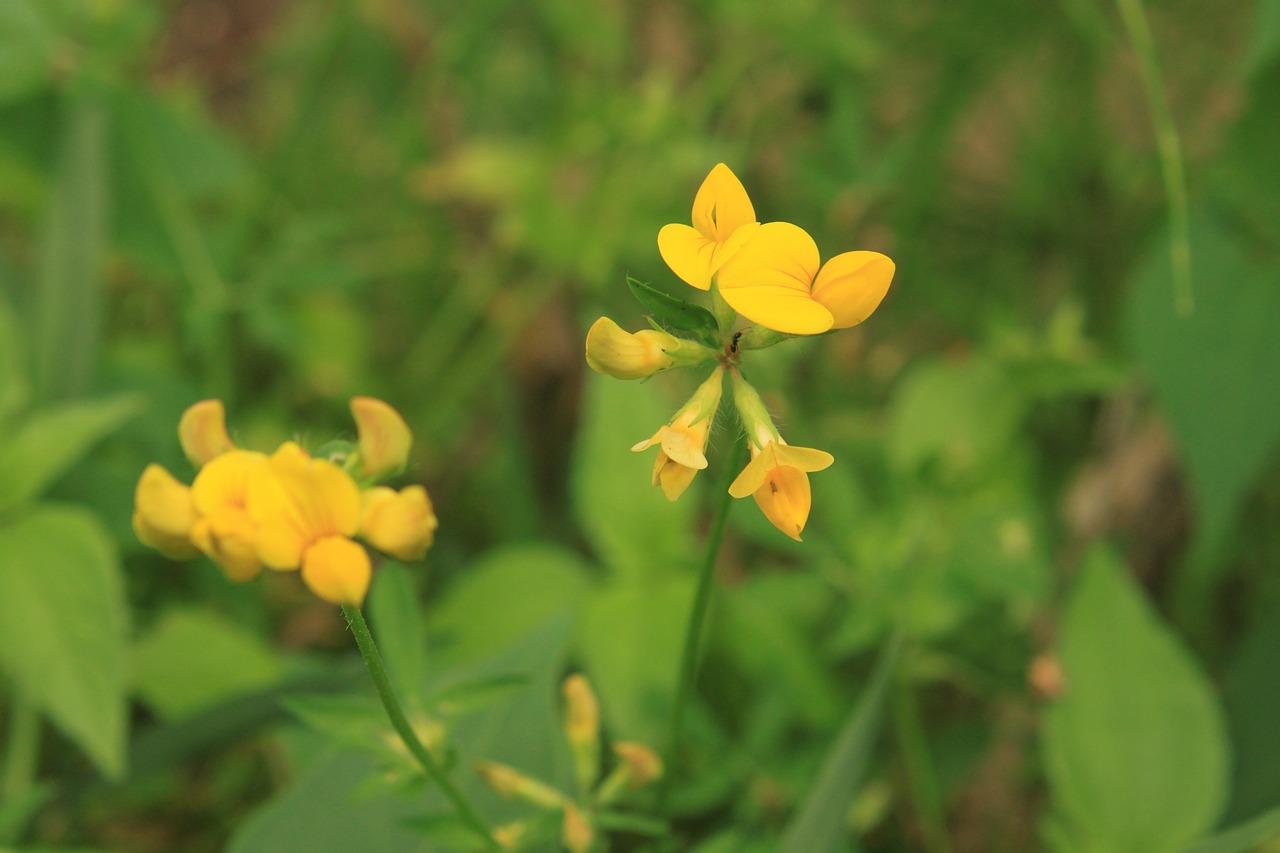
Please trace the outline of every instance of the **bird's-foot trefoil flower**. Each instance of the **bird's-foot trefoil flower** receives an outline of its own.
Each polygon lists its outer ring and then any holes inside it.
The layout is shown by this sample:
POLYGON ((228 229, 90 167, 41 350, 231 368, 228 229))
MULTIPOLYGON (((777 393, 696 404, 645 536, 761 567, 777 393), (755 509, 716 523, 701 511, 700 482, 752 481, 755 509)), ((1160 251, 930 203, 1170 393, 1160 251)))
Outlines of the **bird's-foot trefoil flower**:
POLYGON ((721 296, 736 311, 753 322, 784 334, 809 335, 858 325, 870 316, 886 295, 896 269, 893 261, 879 252, 861 251, 841 253, 820 266, 819 250, 808 232, 788 222, 772 222, 761 225, 719 271, 717 281, 721 296))
POLYGON ((811 505, 811 492, 807 474, 823 470, 834 462, 832 455, 822 450, 787 445, 772 422, 758 393, 735 370, 731 377, 734 402, 747 434, 752 459, 729 487, 729 494, 737 499, 752 495, 768 520, 783 533, 798 541, 809 516, 811 505))
POLYGON ((360 487, 405 467, 412 436, 402 418, 389 405, 371 398, 355 398, 351 407, 357 424, 358 444, 334 442, 339 448, 329 457, 314 457, 294 442, 286 442, 272 456, 234 446, 226 432, 222 403, 211 399, 191 406, 180 420, 179 439, 187 456, 200 470, 189 488, 157 464, 146 467, 135 490, 134 527, 141 541, 178 560, 206 553, 232 581, 246 582, 260 574, 264 566, 280 571, 299 570, 304 583, 321 598, 339 604, 359 606, 366 595, 373 565, 367 550, 352 538, 358 535, 378 549, 402 560, 420 559, 432 543, 437 521, 429 498, 422 486, 410 486, 398 492, 382 486, 360 487))
POLYGON ((653 469, 652 485, 661 487, 664 494, 671 501, 678 499, 692 482, 698 471, 705 469, 708 464, 705 453, 715 415, 722 395, 724 368, 718 365, 709 378, 702 383, 689 400, 676 414, 670 423, 661 427, 648 439, 633 446, 632 451, 641 452, 655 445, 660 447, 653 469))
POLYGON ((591 326, 586 339, 586 361, 593 370, 620 379, 640 379, 677 367, 692 366, 716 358, 718 352, 696 342, 682 339, 661 330, 649 329, 633 333, 627 332, 607 317, 601 317, 591 326))
POLYGON ((691 286, 708 291, 713 276, 738 250, 758 226, 753 206, 741 182, 723 162, 712 169, 695 195, 692 212, 692 226, 671 223, 660 230, 657 240, 660 254, 674 273, 691 286))

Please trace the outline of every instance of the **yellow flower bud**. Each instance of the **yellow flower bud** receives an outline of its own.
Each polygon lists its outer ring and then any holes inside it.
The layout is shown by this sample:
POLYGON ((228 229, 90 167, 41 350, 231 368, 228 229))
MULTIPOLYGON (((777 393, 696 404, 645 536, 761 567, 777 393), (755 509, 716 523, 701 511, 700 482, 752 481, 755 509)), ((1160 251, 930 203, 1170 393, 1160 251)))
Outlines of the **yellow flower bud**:
POLYGON ((362 497, 362 514, 359 534, 377 549, 400 560, 416 560, 421 558, 432 544, 438 522, 426 490, 420 486, 410 486, 398 492, 386 487, 377 487, 366 490, 362 497))
POLYGON ((235 448, 226 430, 224 406, 220 400, 211 399, 199 402, 186 409, 180 420, 178 430, 181 445, 186 456, 197 468, 203 467, 215 458, 235 448))
POLYGON ((135 489, 135 510, 133 516, 133 527, 141 542, 175 559, 189 559, 198 553, 190 538, 192 529, 198 519, 190 488, 178 481, 160 465, 150 464, 144 471, 135 489))
POLYGON ((529 825, 522 821, 495 827, 490 834, 503 850, 517 850, 522 839, 527 833, 529 825))
POLYGON ((513 768, 496 762, 482 761, 475 768, 486 784, 501 796, 522 800, 545 809, 561 809, 567 801, 562 793, 546 784, 526 776, 513 768))
POLYGON ((599 708, 596 697, 587 679, 580 674, 572 674, 564 682, 562 688, 565 703, 564 720, 566 735, 573 754, 575 769, 580 791, 584 794, 592 788, 598 776, 600 756, 600 731, 599 708))
POLYGON ((584 814, 572 802, 567 802, 564 807, 564 815, 562 827, 562 840, 566 849, 572 853, 586 853, 591 848, 595 835, 594 829, 584 814))
POLYGON ((661 759, 654 750, 644 744, 623 741, 614 743, 613 750, 617 756, 628 769, 630 787, 639 788, 662 777, 664 768, 661 759))
POLYGON ((717 357, 717 351, 696 342, 682 339, 662 331, 649 329, 634 333, 628 333, 607 317, 601 317, 591 326, 586 339, 586 360, 593 370, 621 379, 640 379, 674 367, 693 366, 717 357))
POLYGON ((412 441, 412 434, 402 416, 383 401, 368 397, 357 397, 352 399, 350 406, 352 414, 357 426, 358 450, 360 463, 359 476, 363 479, 377 478, 396 473, 406 466, 412 441))

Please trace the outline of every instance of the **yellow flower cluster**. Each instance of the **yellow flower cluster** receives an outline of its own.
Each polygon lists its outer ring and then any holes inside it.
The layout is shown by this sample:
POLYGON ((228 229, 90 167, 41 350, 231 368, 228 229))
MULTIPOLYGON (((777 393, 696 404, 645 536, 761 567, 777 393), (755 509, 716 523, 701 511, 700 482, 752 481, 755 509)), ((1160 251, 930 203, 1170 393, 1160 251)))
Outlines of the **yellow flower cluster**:
POLYGON ((179 437, 185 454, 199 471, 189 488, 157 463, 146 467, 135 490, 134 529, 142 542, 175 559, 190 559, 202 553, 211 558, 231 581, 246 582, 258 576, 264 567, 279 571, 300 570, 304 583, 320 598, 337 604, 361 605, 371 581, 372 563, 365 548, 353 540, 357 536, 382 552, 401 560, 420 559, 432 543, 437 522, 429 496, 420 485, 397 490, 371 484, 402 469, 407 461, 412 436, 402 417, 383 401, 359 396, 350 403, 359 438, 350 452, 335 453, 332 458, 314 457, 294 442, 286 442, 270 455, 237 447, 227 434, 223 405, 214 399, 192 405, 179 420, 179 437))
POLYGON ((725 375, 730 379, 733 403, 750 446, 751 461, 728 489, 733 497, 752 495, 770 522, 798 541, 812 506, 808 474, 829 467, 834 458, 824 451, 786 445, 754 388, 743 378, 740 363, 743 351, 771 346, 791 336, 814 335, 858 325, 875 311, 887 292, 896 269, 892 260, 876 251, 856 251, 839 254, 822 264, 817 244, 803 229, 786 222, 759 223, 744 186, 723 162, 712 169, 695 195, 691 225, 668 224, 658 232, 658 251, 673 272, 688 285, 712 294, 711 312, 664 295, 645 305, 655 309, 654 328, 630 334, 604 316, 591 327, 586 340, 586 360, 592 369, 620 379, 640 379, 668 369, 717 362, 712 373, 668 424, 632 449, 638 451, 659 446, 652 482, 673 502, 688 488, 698 471, 707 467, 706 448, 721 398, 725 375), (755 325, 738 329, 738 315, 755 325), (708 340, 708 326, 717 337, 708 340))

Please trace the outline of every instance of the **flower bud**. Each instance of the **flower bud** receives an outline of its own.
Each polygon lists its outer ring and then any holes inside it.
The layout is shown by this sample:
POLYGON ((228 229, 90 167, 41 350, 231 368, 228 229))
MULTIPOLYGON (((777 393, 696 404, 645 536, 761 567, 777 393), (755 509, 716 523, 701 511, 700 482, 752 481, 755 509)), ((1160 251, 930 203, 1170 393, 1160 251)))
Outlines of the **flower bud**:
POLYGON ((591 327, 586 338, 586 357, 588 364, 593 370, 621 379, 640 379, 674 367, 694 365, 716 357, 715 351, 698 343, 681 339, 663 331, 649 329, 629 334, 608 317, 601 317, 591 327))
POLYGON ((562 687, 565 704, 564 715, 565 731, 573 756, 579 789, 584 795, 593 787, 599 773, 600 745, 599 707, 596 697, 587 679, 580 674, 573 674, 566 679, 562 687))
POLYGON ((663 765, 659 756, 650 747, 634 742, 617 742, 612 746, 618 761, 613 770, 601 785, 596 796, 598 802, 604 805, 612 804, 627 791, 635 790, 660 778, 663 773, 663 765))
POLYGON ((564 807, 566 800, 562 793, 546 784, 526 776, 513 768, 496 762, 482 761, 475 766, 477 771, 487 785, 500 795, 508 798, 522 800, 545 809, 559 809, 564 807))
POLYGON ((429 497, 423 486, 408 486, 398 492, 386 487, 377 487, 366 490, 362 497, 362 516, 360 524, 360 535, 377 549, 400 560, 420 560, 432 544, 438 523, 429 497))
POLYGON ((594 829, 585 815, 572 802, 566 802, 564 808, 564 815, 562 827, 562 840, 565 847, 571 853, 586 853, 591 848, 595 834, 594 829))
POLYGON ((412 434, 402 416, 394 409, 383 401, 368 397, 355 397, 350 404, 351 413, 357 425, 359 464, 358 476, 363 480, 374 479, 397 473, 406 466, 412 441, 412 434))
POLYGON ((192 404, 182 415, 178 428, 180 443, 187 458, 198 468, 202 467, 213 459, 235 447, 227 432, 225 424, 225 411, 221 400, 211 399, 192 404))

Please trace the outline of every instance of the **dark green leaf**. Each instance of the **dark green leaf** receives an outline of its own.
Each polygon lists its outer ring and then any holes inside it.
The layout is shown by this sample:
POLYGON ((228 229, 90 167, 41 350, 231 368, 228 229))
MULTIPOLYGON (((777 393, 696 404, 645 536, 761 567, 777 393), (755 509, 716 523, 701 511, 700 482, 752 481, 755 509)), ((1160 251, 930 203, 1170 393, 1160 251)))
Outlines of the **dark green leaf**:
POLYGON ((627 284, 633 295, 665 329, 677 334, 684 332, 716 350, 722 346, 721 334, 713 314, 705 308, 689 303, 658 290, 650 285, 628 277, 627 284))

